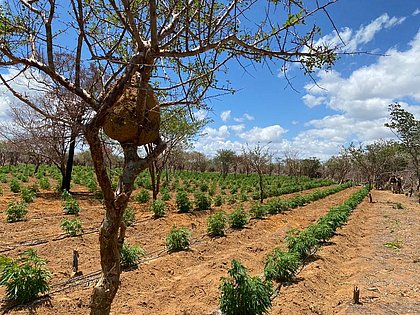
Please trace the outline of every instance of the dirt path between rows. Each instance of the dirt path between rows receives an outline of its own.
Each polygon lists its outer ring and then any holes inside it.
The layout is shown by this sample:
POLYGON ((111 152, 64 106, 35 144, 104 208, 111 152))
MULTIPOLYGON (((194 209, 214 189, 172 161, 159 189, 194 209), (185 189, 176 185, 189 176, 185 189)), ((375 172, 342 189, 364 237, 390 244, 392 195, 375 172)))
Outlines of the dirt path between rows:
POLYGON ((393 194, 387 191, 373 191, 373 205, 365 201, 355 209, 348 222, 332 240, 333 245, 322 247, 318 253, 318 259, 306 266, 299 275, 298 282, 282 288, 279 297, 275 299, 270 314, 377 314, 391 315, 396 314, 420 314, 420 205, 406 196, 393 194), (354 285, 360 288, 361 304, 356 305, 352 303, 354 285), (396 209, 399 202, 404 209, 396 209))

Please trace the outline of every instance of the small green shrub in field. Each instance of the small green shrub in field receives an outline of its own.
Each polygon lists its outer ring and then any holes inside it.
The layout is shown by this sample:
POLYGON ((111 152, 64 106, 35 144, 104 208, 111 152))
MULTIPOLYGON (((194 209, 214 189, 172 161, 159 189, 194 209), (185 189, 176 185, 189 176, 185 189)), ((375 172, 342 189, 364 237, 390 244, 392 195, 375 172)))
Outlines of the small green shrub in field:
POLYGON ((128 227, 133 225, 135 221, 135 212, 133 208, 129 206, 127 206, 123 214, 123 218, 122 219, 125 225, 128 227))
POLYGON ((185 191, 181 190, 182 191, 177 192, 176 197, 176 206, 180 213, 185 213, 190 211, 192 207, 191 202, 189 198, 187 193, 185 191))
POLYGON ((136 195, 134 200, 140 203, 145 203, 149 201, 150 199, 150 195, 149 191, 145 189, 141 189, 136 195))
POLYGON ((39 185, 41 189, 46 190, 50 189, 51 187, 51 185, 48 178, 46 177, 41 177, 39 180, 39 185))
POLYGON ((4 195, 3 194, 3 190, 1 186, 0 187, 0 196, 4 195))
POLYGON ((190 242, 189 238, 191 237, 191 232, 188 230, 182 227, 178 228, 175 226, 173 226, 166 239, 166 245, 167 249, 169 252, 185 250, 189 248, 190 242))
POLYGON ((64 214, 69 214, 78 215, 80 211, 80 207, 76 199, 70 198, 71 199, 64 200, 63 203, 63 208, 64 214))
POLYGON ((242 206, 241 206, 237 208, 229 215, 230 226, 233 228, 238 228, 236 229, 242 228, 247 224, 249 219, 247 214, 242 206))
POLYGON ((14 178, 10 181, 9 185, 10 191, 14 193, 19 193, 21 190, 21 182, 15 178, 14 178))
POLYGON ((217 195, 214 200, 214 205, 217 206, 221 206, 223 203, 223 199, 221 195, 217 195))
POLYGON ((274 291, 271 282, 267 281, 264 281, 258 277, 253 277, 247 274, 246 269, 238 260, 232 260, 232 268, 228 271, 229 277, 222 277, 220 288, 221 293, 219 302, 222 313, 226 315, 259 315, 266 314, 267 310, 271 307, 271 298, 274 291))
POLYGON ((0 285, 6 287, 6 297, 18 303, 25 303, 33 300, 40 294, 48 293, 49 287, 48 282, 51 277, 51 274, 48 270, 44 268, 46 261, 38 257, 35 251, 31 249, 20 254, 18 259, 14 260, 5 258, 0 260, 0 285))
POLYGON ((171 195, 168 190, 168 189, 165 188, 162 192, 162 197, 161 197, 163 201, 169 201, 171 199, 171 195))
POLYGON ((251 209, 250 212, 253 218, 260 219, 262 219, 266 217, 268 213, 268 207, 265 205, 257 202, 253 204, 251 209))
POLYGON ((209 189, 209 187, 207 183, 204 182, 199 185, 201 187, 199 187, 201 192, 207 192, 209 189))
POLYGON ((39 187, 37 183, 33 183, 33 184, 29 186, 29 189, 35 193, 38 193, 39 191, 39 187))
POLYGON ((24 202, 22 202, 10 201, 6 209, 6 218, 7 222, 11 223, 14 222, 23 221, 27 219, 25 217, 28 211, 27 208, 27 204, 24 202))
POLYGON ((236 203, 237 202, 236 197, 235 195, 229 195, 226 199, 226 203, 230 205, 232 205, 236 203))
POLYGON ((78 219, 74 218, 75 219, 69 219, 65 218, 61 223, 61 227, 62 229, 67 235, 72 237, 83 234, 82 222, 78 219))
POLYGON ((287 234, 285 239, 289 252, 293 252, 297 254, 301 260, 304 260, 311 256, 315 254, 318 246, 318 241, 315 237, 311 232, 306 230, 300 231, 297 229, 291 229, 287 234))
POLYGON ((249 200, 249 198, 247 194, 245 192, 241 192, 240 196, 239 198, 241 202, 245 202, 249 200))
POLYGON ((159 218, 164 216, 166 212, 166 205, 164 201, 157 199, 158 200, 154 200, 151 205, 151 210, 153 213, 155 218, 159 218))
POLYGON ((63 190, 63 192, 61 194, 61 200, 65 201, 71 199, 73 199, 73 197, 67 190, 63 190))
POLYGON ((326 222, 319 222, 316 224, 311 225, 307 228, 307 232, 313 235, 318 241, 319 242, 325 242, 333 236, 335 231, 334 230, 332 226, 326 222))
POLYGON ((0 176, 0 182, 3 183, 7 183, 8 181, 7 175, 3 173, 1 173, 0 176))
POLYGON ((124 242, 122 248, 121 247, 120 260, 121 268, 124 269, 128 269, 136 267, 140 261, 140 257, 145 255, 145 251, 139 246, 135 246, 135 245, 132 246, 126 242, 124 242))
POLYGON ((280 248, 275 248, 267 257, 265 262, 264 273, 266 280, 273 280, 279 282, 288 282, 292 281, 295 276, 300 265, 299 257, 296 253, 292 252, 285 252, 279 249, 280 248))
POLYGON ((26 203, 29 203, 33 202, 36 196, 36 192, 35 192, 32 190, 27 188, 23 188, 21 191, 21 196, 22 200, 26 203))
POLYGON ((216 192, 216 187, 215 185, 211 185, 209 188, 208 192, 210 196, 214 196, 216 192))
POLYGON ((207 195, 201 192, 197 192, 194 197, 195 197, 195 204, 198 210, 207 210, 211 208, 211 198, 207 195))
POLYGON ((211 236, 215 237, 216 236, 224 236, 225 234, 225 229, 227 220, 226 215, 224 211, 221 211, 209 216, 207 220, 207 233, 211 236))

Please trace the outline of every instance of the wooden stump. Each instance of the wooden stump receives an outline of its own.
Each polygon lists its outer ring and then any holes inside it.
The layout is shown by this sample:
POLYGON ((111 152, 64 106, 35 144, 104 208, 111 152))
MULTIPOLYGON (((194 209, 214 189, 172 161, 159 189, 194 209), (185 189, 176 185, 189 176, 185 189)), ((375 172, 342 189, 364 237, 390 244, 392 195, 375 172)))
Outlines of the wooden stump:
POLYGON ((356 286, 354 287, 353 296, 353 303, 356 304, 360 304, 360 291, 358 287, 356 286))

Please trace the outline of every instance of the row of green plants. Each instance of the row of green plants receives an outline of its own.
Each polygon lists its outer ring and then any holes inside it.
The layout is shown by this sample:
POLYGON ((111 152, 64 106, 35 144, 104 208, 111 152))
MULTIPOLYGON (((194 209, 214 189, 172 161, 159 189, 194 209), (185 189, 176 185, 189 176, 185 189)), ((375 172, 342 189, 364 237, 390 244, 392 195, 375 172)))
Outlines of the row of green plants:
POLYGON ((326 215, 318 219, 317 223, 310 225, 304 230, 291 230, 287 235, 285 239, 287 250, 283 250, 280 248, 274 248, 272 252, 267 255, 264 268, 264 277, 253 277, 247 274, 246 268, 237 260, 233 260, 231 269, 228 272, 228 277, 222 277, 220 287, 220 298, 219 302, 222 313, 226 315, 237 315, 241 314, 254 315, 265 314, 271 306, 273 296, 275 291, 273 285, 273 281, 282 284, 293 281, 298 271, 307 261, 310 256, 314 255, 319 246, 333 236, 336 230, 347 222, 348 217, 354 208, 365 198, 368 193, 368 188, 363 188, 355 193, 340 206, 332 207, 326 215))

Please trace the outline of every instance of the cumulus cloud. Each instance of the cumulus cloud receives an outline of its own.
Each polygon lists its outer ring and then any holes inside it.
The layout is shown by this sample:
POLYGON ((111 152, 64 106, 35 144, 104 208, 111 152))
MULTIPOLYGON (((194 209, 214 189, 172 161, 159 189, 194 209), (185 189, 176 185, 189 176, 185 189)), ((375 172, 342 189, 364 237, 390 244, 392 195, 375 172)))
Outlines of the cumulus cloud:
POLYGON ((230 119, 231 111, 232 110, 227 110, 229 111, 225 111, 221 113, 220 118, 223 119, 221 120, 225 122, 230 119))
POLYGON ((254 127, 247 131, 240 133, 239 137, 245 140, 249 143, 256 143, 260 142, 265 143, 269 142, 274 143, 282 141, 282 135, 288 131, 279 125, 274 125, 266 127, 262 128, 258 127, 254 127))
POLYGON ((412 16, 416 16, 420 14, 420 10, 418 7, 412 14, 412 16))
POLYGON ((251 115, 247 113, 244 114, 240 117, 236 117, 235 116, 234 121, 238 122, 253 121, 255 118, 251 115))
POLYGON ((338 32, 335 31, 321 38, 317 42, 318 45, 325 44, 332 46, 337 46, 341 47, 346 51, 357 51, 361 45, 366 44, 373 40, 376 34, 383 29, 388 29, 400 24, 405 21, 406 17, 391 17, 386 13, 385 13, 369 23, 367 26, 362 25, 356 32, 347 27, 338 32))

